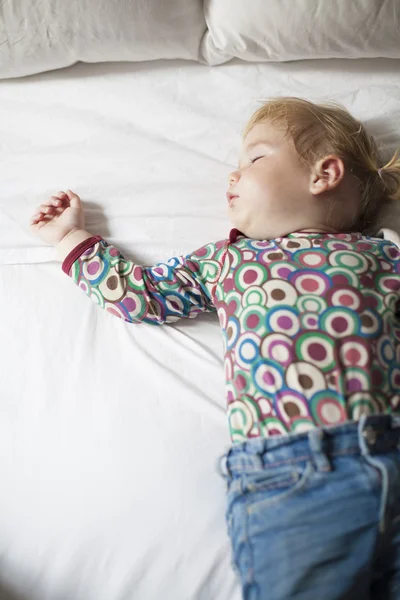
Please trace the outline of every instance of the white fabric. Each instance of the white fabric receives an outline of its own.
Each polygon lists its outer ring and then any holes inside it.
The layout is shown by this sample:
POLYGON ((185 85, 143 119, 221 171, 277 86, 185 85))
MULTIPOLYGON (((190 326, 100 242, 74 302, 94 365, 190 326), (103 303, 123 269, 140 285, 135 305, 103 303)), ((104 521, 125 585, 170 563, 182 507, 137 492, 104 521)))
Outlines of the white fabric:
POLYGON ((252 0, 248 2, 241 0, 149 0, 84 0, 80 1, 48 0, 13 0, 0 3, 0 78, 13 78, 71 66, 77 62, 138 61, 177 58, 196 61, 210 65, 219 65, 235 57, 248 61, 281 61, 322 58, 400 57, 400 0, 295 0, 252 0))
POLYGON ((202 43, 202 55, 207 64, 221 64, 234 56, 248 61, 281 61, 337 57, 344 58, 387 57, 400 58, 400 0, 253 0, 246 2, 239 0, 205 0, 204 7, 208 29, 202 43))
POLYGON ((179 58, 197 61, 201 39, 206 29, 202 0, 74 0, 43 0, 36 2, 29 0, 11 0, 0 3, 0 78, 17 77, 70 66, 77 62, 138 61, 179 58))
POLYGON ((392 152, 400 142, 400 64, 394 60, 316 61, 277 64, 251 64, 235 61, 214 69, 181 60, 127 64, 77 65, 65 70, 2 83, 0 98, 0 184, 0 338, 2 342, 0 410, 0 586, 9 587, 26 600, 240 600, 240 591, 230 561, 230 548, 224 522, 225 486, 216 471, 215 458, 230 446, 225 411, 222 338, 216 316, 208 315, 162 327, 128 325, 98 308, 62 272, 54 251, 29 233, 28 222, 35 207, 50 194, 70 187, 82 196, 87 217, 87 230, 104 236, 138 263, 150 265, 226 237, 229 231, 225 195, 230 171, 237 165, 241 130, 263 97, 282 94, 303 96, 312 100, 335 99, 344 103, 392 152))

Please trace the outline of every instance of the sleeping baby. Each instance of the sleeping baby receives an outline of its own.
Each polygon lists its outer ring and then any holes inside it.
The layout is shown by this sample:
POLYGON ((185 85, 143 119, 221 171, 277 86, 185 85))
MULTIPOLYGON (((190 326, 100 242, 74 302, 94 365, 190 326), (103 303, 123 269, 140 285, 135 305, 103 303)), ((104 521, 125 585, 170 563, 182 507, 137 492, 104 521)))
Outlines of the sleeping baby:
POLYGON ((207 311, 217 313, 223 339, 227 410, 232 446, 219 460, 219 470, 227 483, 227 526, 232 545, 233 562, 246 600, 400 599, 400 251, 394 243, 377 236, 382 210, 400 197, 400 161, 396 155, 385 165, 375 142, 363 125, 342 107, 332 103, 319 105, 297 98, 283 97, 264 102, 245 126, 238 167, 229 175, 228 210, 232 226, 228 239, 210 243, 190 253, 150 267, 138 266, 100 236, 85 231, 84 211, 79 196, 71 191, 57 193, 40 206, 31 221, 31 231, 56 248, 64 272, 100 307, 131 324, 160 325, 207 311))

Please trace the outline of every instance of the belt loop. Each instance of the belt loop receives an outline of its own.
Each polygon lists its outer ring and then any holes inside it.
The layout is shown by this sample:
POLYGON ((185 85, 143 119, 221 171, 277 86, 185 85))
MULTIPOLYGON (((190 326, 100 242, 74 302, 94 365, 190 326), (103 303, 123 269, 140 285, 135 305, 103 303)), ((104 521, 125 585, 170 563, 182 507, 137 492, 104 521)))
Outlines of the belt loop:
POLYGON ((376 439, 377 433, 368 415, 364 414, 360 416, 358 427, 358 432, 359 446, 362 454, 370 465, 373 465, 376 469, 380 471, 382 479, 382 492, 380 508, 379 527, 381 533, 384 533, 386 525, 386 518, 387 502, 389 486, 389 478, 386 466, 381 459, 372 457, 371 447, 372 449, 376 443, 376 439))
POLYGON ((392 429, 396 429, 400 428, 400 415, 396 415, 392 414, 391 417, 391 427, 392 429))
POLYGON ((317 428, 308 432, 309 441, 309 445, 318 471, 323 471, 327 472, 332 470, 332 466, 324 446, 325 434, 326 436, 324 429, 317 428))
POLYGON ((360 417, 358 424, 358 441, 362 456, 366 456, 370 455, 370 446, 374 446, 376 439, 376 433, 372 427, 367 426, 368 415, 363 413, 360 417))
POLYGON ((219 475, 225 479, 226 480, 232 479, 232 475, 229 468, 228 463, 228 458, 230 451, 229 449, 229 451, 225 453, 222 456, 218 456, 216 462, 216 469, 219 475))

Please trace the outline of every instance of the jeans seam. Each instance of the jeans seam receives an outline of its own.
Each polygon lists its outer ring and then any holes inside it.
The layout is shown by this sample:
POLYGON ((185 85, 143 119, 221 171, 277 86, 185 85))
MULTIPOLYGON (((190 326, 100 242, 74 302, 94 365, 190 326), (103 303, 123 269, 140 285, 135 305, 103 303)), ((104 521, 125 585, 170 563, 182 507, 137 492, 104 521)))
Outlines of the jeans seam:
POLYGON ((258 485, 253 483, 249 483, 245 485, 245 489, 249 490, 250 492, 257 491, 262 491, 266 490, 284 488, 291 484, 295 483, 299 478, 297 472, 292 472, 290 476, 283 480, 274 484, 274 483, 262 485, 258 485))
POLYGON ((250 517, 248 507, 250 499, 246 498, 245 503, 245 514, 246 512, 245 521, 245 540, 248 548, 249 554, 249 567, 247 575, 247 580, 248 586, 253 586, 254 582, 254 549, 251 543, 249 533, 249 523, 250 517))
MULTIPOLYGON (((271 463, 266 464, 268 465, 262 465, 261 468, 254 469, 250 464, 247 469, 246 465, 240 468, 241 473, 242 472, 261 470, 265 469, 266 467, 271 468, 279 467, 280 466, 299 462, 312 460, 312 454, 308 454, 306 455, 302 455, 298 457, 292 458, 282 461, 271 463)), ((360 454, 360 450, 357 448, 350 449, 340 450, 327 454, 331 457, 355 454, 360 454)))
POLYGON ((389 490, 389 479, 386 465, 381 461, 377 458, 372 457, 368 454, 369 455, 363 455, 364 460, 365 460, 369 467, 372 467, 379 471, 381 476, 380 504, 379 515, 379 531, 382 535, 385 531, 387 510, 388 506, 389 490))

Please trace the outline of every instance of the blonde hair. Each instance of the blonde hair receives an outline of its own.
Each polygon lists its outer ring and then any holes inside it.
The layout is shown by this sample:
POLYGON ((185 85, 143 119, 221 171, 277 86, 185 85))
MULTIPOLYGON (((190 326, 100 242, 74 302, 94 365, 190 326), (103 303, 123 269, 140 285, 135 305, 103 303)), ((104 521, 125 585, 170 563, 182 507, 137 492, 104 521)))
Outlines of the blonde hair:
POLYGON ((352 226, 365 233, 375 233, 377 229, 377 221, 381 211, 388 202, 400 199, 400 159, 397 151, 390 161, 384 164, 374 138, 368 134, 363 124, 352 116, 344 107, 334 102, 319 104, 295 97, 279 97, 268 100, 252 115, 243 132, 243 140, 256 123, 269 122, 279 128, 284 128, 287 138, 291 139, 301 160, 310 167, 318 160, 329 154, 336 154, 342 159, 346 169, 357 179, 361 198, 359 215, 354 215, 352 226))

